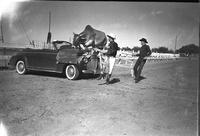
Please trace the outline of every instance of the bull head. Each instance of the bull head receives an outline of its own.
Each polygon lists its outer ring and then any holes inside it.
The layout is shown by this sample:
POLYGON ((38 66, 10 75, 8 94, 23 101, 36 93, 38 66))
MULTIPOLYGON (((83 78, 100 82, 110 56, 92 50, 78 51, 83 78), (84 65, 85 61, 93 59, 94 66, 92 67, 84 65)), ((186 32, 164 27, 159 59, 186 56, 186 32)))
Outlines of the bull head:
POLYGON ((78 46, 81 44, 85 44, 84 43, 86 39, 84 35, 80 34, 73 33, 74 37, 73 35, 73 45, 78 46))
POLYGON ((81 37, 77 34, 73 32, 73 45, 77 46, 79 42, 78 42, 80 38, 81 37))

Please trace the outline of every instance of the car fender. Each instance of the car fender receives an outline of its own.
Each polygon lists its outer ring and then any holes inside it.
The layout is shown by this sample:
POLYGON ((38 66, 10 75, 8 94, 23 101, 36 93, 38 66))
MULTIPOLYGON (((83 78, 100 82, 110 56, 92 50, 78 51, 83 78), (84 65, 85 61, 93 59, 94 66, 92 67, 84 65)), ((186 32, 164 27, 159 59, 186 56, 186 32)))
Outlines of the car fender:
POLYGON ((14 55, 16 56, 12 56, 9 61, 9 65, 12 67, 16 67, 15 66, 17 62, 17 61, 22 60, 24 60, 26 65, 27 63, 28 65, 28 61, 26 56, 20 55, 14 55))

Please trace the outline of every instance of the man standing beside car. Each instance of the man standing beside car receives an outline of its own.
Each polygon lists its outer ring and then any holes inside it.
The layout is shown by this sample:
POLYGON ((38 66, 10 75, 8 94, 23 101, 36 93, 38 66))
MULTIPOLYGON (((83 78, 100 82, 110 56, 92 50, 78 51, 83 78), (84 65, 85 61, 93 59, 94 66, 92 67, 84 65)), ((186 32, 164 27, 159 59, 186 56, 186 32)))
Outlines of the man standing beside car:
POLYGON ((107 70, 108 72, 106 76, 106 84, 109 84, 112 73, 116 58, 117 52, 119 49, 118 45, 114 40, 116 39, 113 37, 116 37, 112 34, 108 35, 107 35, 109 42, 107 50, 103 50, 95 49, 98 51, 104 53, 107 57, 107 63, 108 61, 107 70))
POLYGON ((108 63, 108 59, 107 61, 108 57, 104 54, 107 52, 108 47, 107 46, 109 45, 106 45, 102 50, 98 49, 100 50, 96 49, 95 47, 96 52, 98 50, 99 54, 98 53, 99 60, 100 66, 99 64, 100 68, 100 76, 96 79, 99 80, 104 79, 106 75, 107 71, 106 73, 107 68, 106 70, 108 63))
POLYGON ((147 61, 146 57, 151 55, 151 51, 149 45, 146 44, 148 43, 147 40, 144 38, 143 38, 139 40, 141 43, 142 47, 140 49, 140 53, 135 55, 135 56, 139 56, 139 58, 137 60, 133 69, 134 70, 135 82, 136 83, 138 83, 140 79, 141 76, 140 76, 145 63, 146 63, 146 59, 147 61))

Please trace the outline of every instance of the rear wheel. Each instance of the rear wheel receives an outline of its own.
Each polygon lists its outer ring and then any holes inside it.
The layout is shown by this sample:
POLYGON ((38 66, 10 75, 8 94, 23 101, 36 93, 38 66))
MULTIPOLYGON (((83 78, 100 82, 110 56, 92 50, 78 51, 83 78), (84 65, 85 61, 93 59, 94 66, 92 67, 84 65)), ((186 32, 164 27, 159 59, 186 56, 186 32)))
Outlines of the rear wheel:
POLYGON ((16 72, 21 75, 26 73, 27 71, 25 64, 26 63, 22 60, 18 60, 20 61, 17 61, 16 66, 16 72))
POLYGON ((79 70, 78 70, 77 66, 73 65, 68 65, 65 70, 65 74, 68 79, 70 80, 74 80, 78 78, 79 74, 79 70))

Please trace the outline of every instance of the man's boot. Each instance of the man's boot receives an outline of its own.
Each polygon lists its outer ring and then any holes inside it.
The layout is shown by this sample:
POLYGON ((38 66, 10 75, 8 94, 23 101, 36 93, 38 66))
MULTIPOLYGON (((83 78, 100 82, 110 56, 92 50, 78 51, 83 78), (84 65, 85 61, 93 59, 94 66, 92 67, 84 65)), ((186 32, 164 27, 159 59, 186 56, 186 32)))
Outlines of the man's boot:
POLYGON ((106 77, 106 73, 103 73, 102 76, 103 79, 107 78, 106 77))
POLYGON ((137 75, 135 78, 135 83, 138 83, 140 79, 140 75, 137 75))
POLYGON ((110 82, 110 80, 111 74, 107 74, 106 81, 107 86, 110 82))
POLYGON ((137 76, 137 71, 134 71, 134 75, 135 79, 134 77, 135 80, 137 76))
POLYGON ((97 78, 97 80, 101 80, 103 78, 103 74, 99 74, 101 75, 97 78))

